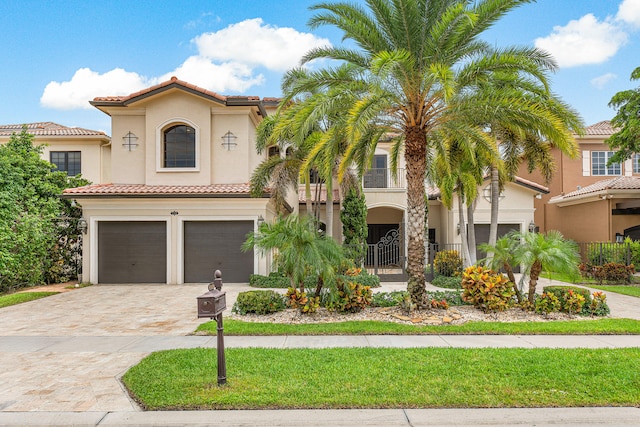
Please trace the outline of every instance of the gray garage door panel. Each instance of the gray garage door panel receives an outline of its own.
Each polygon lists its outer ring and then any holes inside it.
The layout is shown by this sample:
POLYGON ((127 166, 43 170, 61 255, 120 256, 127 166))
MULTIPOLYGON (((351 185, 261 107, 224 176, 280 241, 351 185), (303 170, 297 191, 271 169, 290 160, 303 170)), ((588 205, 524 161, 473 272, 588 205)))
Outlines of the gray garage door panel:
POLYGON ((221 270, 223 282, 236 283, 247 283, 253 271, 254 261, 254 251, 242 252, 240 248, 246 239, 246 235, 254 229, 254 221, 185 221, 184 226, 184 283, 204 283, 213 281, 213 274, 215 270, 221 270))
MULTIPOLYGON (((488 243, 489 237, 489 233, 490 225, 486 224, 475 224, 476 236, 476 244, 478 245, 482 243, 488 243)), ((498 230, 497 237, 499 238, 514 230, 519 231, 521 226, 518 224, 498 224, 498 230)), ((486 253, 477 248, 476 251, 478 261, 479 260, 486 257, 486 253)), ((519 266, 515 268, 519 270, 519 266)))
POLYGON ((115 221, 99 221, 98 226, 98 282, 103 283, 166 283, 166 259, 167 255, 166 238, 166 221, 131 221, 127 222, 115 221))

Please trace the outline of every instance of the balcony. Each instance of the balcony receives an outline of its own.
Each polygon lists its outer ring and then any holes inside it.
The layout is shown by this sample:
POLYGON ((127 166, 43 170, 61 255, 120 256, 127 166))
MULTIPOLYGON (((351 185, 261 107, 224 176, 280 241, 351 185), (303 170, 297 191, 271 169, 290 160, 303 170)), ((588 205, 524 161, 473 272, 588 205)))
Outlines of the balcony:
POLYGON ((374 168, 367 171, 363 177, 363 189, 388 189, 397 190, 399 189, 406 190, 405 177, 405 169, 398 169, 394 175, 391 169, 385 168, 374 168))

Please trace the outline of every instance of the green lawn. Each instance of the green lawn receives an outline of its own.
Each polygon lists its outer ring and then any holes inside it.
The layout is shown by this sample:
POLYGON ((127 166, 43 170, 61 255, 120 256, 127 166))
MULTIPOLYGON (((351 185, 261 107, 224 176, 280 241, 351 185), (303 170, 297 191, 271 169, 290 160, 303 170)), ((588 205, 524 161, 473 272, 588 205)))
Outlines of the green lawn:
POLYGON ((164 351, 152 354, 126 373, 123 380, 136 400, 149 410, 307 408, 431 408, 466 407, 547 407, 640 406, 640 348, 618 349, 466 349, 436 348, 414 349, 350 348, 318 349, 226 349, 227 386, 217 387, 216 349, 193 349, 164 351))
POLYGON ((17 304, 42 298, 60 293, 58 292, 24 292, 20 293, 17 293, 5 295, 0 295, 0 308, 17 304))
MULTIPOLYGON (((243 335, 247 336, 258 335, 404 335, 467 334, 498 334, 502 335, 525 334, 640 334, 640 320, 603 318, 596 320, 558 321, 548 322, 512 322, 508 323, 492 322, 470 322, 460 325, 423 326, 377 321, 352 321, 333 323, 301 324, 287 324, 248 322, 231 319, 224 320, 224 334, 229 335, 243 335)), ((197 331, 216 335, 216 322, 206 322, 199 326, 197 331)))
POLYGON ((587 285, 591 288, 598 289, 607 292, 612 292, 626 295, 636 297, 640 297, 640 286, 636 285, 587 285))

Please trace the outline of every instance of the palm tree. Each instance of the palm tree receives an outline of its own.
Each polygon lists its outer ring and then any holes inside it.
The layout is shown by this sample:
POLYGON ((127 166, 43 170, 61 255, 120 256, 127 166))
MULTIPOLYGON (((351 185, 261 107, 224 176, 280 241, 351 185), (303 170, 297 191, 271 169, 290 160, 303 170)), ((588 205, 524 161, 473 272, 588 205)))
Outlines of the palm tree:
POLYGON ((534 304, 534 298, 537 282, 542 271, 551 271, 560 273, 577 274, 580 257, 577 244, 573 241, 564 239, 561 233, 555 230, 545 233, 524 232, 519 234, 520 242, 514 253, 514 258, 515 262, 525 266, 525 273, 529 278, 528 299, 530 303, 534 304))
POLYGON ((481 244, 480 248, 484 251, 492 255, 482 260, 486 266, 495 271, 504 270, 513 286, 518 302, 522 303, 522 296, 514 275, 513 266, 518 266, 514 255, 520 243, 519 232, 512 232, 498 239, 495 245, 485 244, 481 244))
POLYGON ((316 289, 316 296, 318 296, 323 283, 330 281, 335 277, 335 270, 340 264, 343 258, 342 249, 333 239, 320 233, 314 218, 309 216, 290 215, 285 218, 280 218, 272 223, 262 223, 259 227, 257 232, 250 233, 242 248, 246 250, 256 248, 260 254, 264 255, 274 250, 278 251, 278 266, 290 280, 291 287, 299 288, 301 292, 305 292, 304 281, 306 276, 318 277, 318 285, 316 289))
POLYGON ((530 0, 373 0, 365 0, 365 6, 345 3, 321 3, 311 8, 318 12, 310 21, 312 29, 324 25, 334 25, 344 32, 343 38, 354 41, 355 48, 331 47, 314 49, 305 56, 303 63, 318 59, 341 60, 341 65, 315 71, 295 83, 288 97, 322 88, 331 88, 356 95, 346 112, 351 143, 340 166, 340 171, 345 171, 355 161, 361 170, 366 169, 381 135, 388 133, 397 135, 392 153, 392 169, 400 154, 404 156, 407 178, 408 289, 414 301, 422 303, 425 289, 424 265, 425 179, 428 149, 439 139, 479 140, 485 138, 478 116, 485 115, 484 123, 490 122, 493 116, 523 118, 532 114, 532 108, 524 108, 526 103, 506 101, 499 90, 481 97, 472 95, 493 74, 502 70, 517 71, 532 80, 546 82, 546 71, 554 67, 549 55, 535 49, 513 48, 498 50, 478 38, 481 34, 512 9, 530 0))

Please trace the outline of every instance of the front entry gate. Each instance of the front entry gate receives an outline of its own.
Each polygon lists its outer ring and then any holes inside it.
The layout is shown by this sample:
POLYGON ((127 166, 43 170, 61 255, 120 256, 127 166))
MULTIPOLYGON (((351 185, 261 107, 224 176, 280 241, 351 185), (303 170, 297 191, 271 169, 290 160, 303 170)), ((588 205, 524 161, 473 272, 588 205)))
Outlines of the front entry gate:
POLYGON ((385 234, 376 244, 368 244, 367 253, 365 264, 369 273, 375 274, 379 276, 382 282, 407 281, 406 268, 406 259, 403 235, 398 229, 392 229, 385 234))

